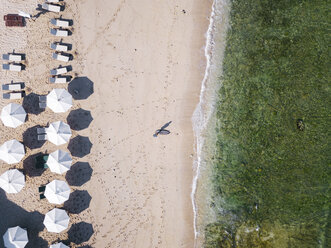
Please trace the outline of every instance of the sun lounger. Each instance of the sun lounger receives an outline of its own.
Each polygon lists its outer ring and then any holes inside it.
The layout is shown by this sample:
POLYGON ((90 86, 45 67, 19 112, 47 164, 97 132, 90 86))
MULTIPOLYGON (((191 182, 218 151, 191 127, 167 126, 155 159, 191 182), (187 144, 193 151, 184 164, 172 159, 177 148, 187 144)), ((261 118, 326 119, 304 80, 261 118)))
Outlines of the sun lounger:
POLYGON ((52 48, 50 49, 53 49, 57 51, 61 51, 65 52, 69 50, 67 45, 56 43, 52 43, 50 47, 52 48))
POLYGON ((55 36, 65 37, 69 35, 69 31, 68 30, 56 29, 52 29, 51 28, 50 33, 55 36))
POLYGON ((60 60, 58 61, 68 62, 70 58, 68 55, 64 55, 55 53, 53 53, 53 59, 60 60))
POLYGON ((3 54, 2 58, 4 59, 2 60, 5 60, 17 62, 24 60, 24 56, 20 54, 3 54))
POLYGON ((18 72, 22 70, 22 65, 18 64, 3 64, 3 70, 15 71, 19 71, 18 72))
POLYGON ((47 186, 41 186, 39 187, 38 188, 38 192, 41 193, 45 191, 46 187, 47 186))
POLYGON ((18 91, 23 89, 22 84, 20 83, 13 83, 9 84, 3 84, 2 86, 2 90, 18 91))
POLYGON ((42 3, 42 8, 49 11, 54 12, 60 12, 61 10, 61 6, 50 4, 44 3, 43 5, 42 3))
POLYGON ((38 141, 42 141, 47 140, 47 135, 45 134, 39 134, 38 137, 38 141))
POLYGON ((50 83, 55 83, 57 84, 66 83, 70 80, 67 79, 70 77, 51 77, 50 79, 50 83))
POLYGON ((4 93, 3 95, 3 99, 21 99, 23 96, 23 92, 12 92, 10 93, 4 93))
POLYGON ((46 102, 43 102, 39 103, 39 108, 42 109, 46 109, 47 105, 47 103, 46 102))
POLYGON ((68 27, 70 26, 70 22, 69 20, 57 19, 53 18, 55 19, 51 19, 50 23, 59 27, 68 27))
POLYGON ((60 68, 54 69, 50 71, 50 74, 54 76, 56 75, 60 75, 68 72, 68 68, 66 67, 62 67, 60 68))
POLYGON ((45 134, 47 129, 43 127, 41 128, 37 128, 37 134, 45 134))
POLYGON ((40 199, 41 200, 46 198, 44 194, 41 194, 39 195, 40 199))
POLYGON ((46 2, 51 3, 57 3, 63 0, 46 0, 46 2))
POLYGON ((43 95, 42 95, 37 98, 39 98, 39 102, 46 102, 47 100, 47 96, 43 95))

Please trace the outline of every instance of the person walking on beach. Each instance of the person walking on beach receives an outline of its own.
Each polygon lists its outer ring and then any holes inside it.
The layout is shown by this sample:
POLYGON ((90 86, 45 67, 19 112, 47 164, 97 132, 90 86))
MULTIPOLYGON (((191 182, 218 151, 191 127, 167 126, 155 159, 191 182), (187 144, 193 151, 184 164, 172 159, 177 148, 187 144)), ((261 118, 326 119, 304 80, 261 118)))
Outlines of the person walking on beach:
POLYGON ((160 133, 160 135, 166 135, 170 134, 170 131, 165 129, 167 127, 173 122, 171 121, 169 121, 169 122, 165 124, 159 129, 157 129, 153 135, 153 137, 157 137, 160 133))

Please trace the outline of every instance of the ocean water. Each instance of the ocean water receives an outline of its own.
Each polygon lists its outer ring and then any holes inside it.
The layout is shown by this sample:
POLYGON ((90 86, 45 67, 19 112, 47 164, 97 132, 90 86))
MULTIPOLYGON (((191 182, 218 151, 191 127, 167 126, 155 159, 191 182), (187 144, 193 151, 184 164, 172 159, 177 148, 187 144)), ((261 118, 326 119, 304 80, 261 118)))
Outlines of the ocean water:
POLYGON ((196 140, 195 176, 192 187, 192 202, 194 214, 195 247, 252 247, 256 248, 301 247, 330 247, 330 183, 331 179, 330 162, 329 122, 331 114, 330 109, 330 94, 329 46, 330 42, 328 16, 330 5, 324 0, 285 0, 273 1, 239 0, 215 1, 211 13, 210 24, 206 37, 205 51, 207 66, 201 90, 200 101, 192 119, 196 140))
POLYGON ((226 42, 226 33, 229 26, 230 0, 214 0, 211 11, 209 27, 206 33, 206 42, 205 49, 206 67, 204 77, 202 83, 199 103, 194 112, 192 119, 193 128, 195 136, 195 140, 196 154, 194 162, 194 176, 192 184, 192 192, 191 196, 194 216, 195 247, 201 247, 204 239, 204 229, 206 224, 215 220, 214 214, 209 206, 211 187, 209 177, 210 169, 207 162, 208 156, 213 153, 207 150, 214 146, 215 138, 215 108, 218 98, 218 92, 220 85, 218 80, 222 73, 222 64, 226 42))

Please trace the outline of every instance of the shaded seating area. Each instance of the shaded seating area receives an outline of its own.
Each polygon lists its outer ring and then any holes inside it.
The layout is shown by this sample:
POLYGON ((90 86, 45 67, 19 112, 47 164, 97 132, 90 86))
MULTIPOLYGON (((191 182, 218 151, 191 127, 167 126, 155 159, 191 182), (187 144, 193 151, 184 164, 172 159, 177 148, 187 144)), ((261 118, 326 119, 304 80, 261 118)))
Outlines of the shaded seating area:
POLYGON ((46 154, 41 154, 35 157, 35 168, 38 169, 44 169, 48 168, 47 164, 48 156, 50 155, 46 154))

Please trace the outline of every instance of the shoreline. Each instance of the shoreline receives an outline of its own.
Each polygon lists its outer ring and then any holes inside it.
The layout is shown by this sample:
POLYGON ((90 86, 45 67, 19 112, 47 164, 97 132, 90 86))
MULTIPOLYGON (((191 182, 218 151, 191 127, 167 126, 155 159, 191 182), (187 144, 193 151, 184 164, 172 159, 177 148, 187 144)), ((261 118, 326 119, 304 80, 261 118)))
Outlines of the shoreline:
POLYGON ((192 117, 192 123, 194 131, 196 151, 194 162, 195 172, 192 184, 192 188, 191 197, 194 214, 194 225, 195 247, 202 247, 204 240, 204 228, 208 222, 214 220, 215 216, 209 207, 211 187, 209 180, 211 171, 208 165, 209 153, 208 149, 215 140, 215 107, 218 100, 219 78, 222 74, 222 63, 224 55, 226 43, 226 34, 229 27, 229 22, 230 2, 227 0, 214 0, 210 17, 210 21, 206 37, 205 56, 207 63, 204 76, 201 87, 200 98, 192 117))

